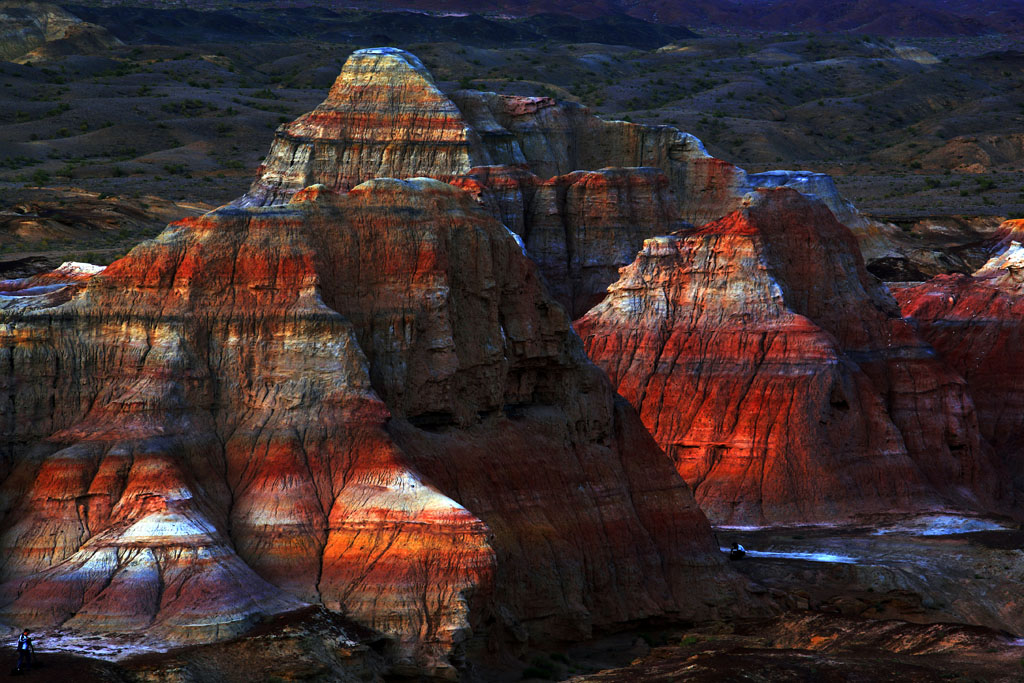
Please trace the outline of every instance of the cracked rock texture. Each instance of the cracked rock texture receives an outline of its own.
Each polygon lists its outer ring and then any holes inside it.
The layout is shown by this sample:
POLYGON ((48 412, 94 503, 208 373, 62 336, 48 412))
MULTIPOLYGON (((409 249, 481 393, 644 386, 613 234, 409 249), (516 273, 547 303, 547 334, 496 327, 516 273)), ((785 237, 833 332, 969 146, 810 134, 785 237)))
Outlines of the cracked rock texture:
POLYGON ((921 509, 944 503, 984 510, 1005 508, 1009 501, 1003 471, 979 433, 976 412, 963 379, 937 360, 933 351, 900 316, 886 289, 865 271, 854 237, 824 205, 790 189, 760 190, 749 206, 696 230, 650 239, 604 300, 576 324, 590 356, 603 367, 690 484, 702 508, 716 523, 749 524, 830 521, 869 512, 921 509))
POLYGON ((8 286, 19 304, 0 309, 0 520, 0 618, 12 625, 80 631, 134 632, 163 643, 211 641, 236 634, 265 616, 317 602, 396 638, 398 657, 422 672, 449 672, 450 658, 474 647, 587 637, 594 630, 649 617, 706 618, 747 605, 722 567, 707 521, 681 478, 601 371, 589 362, 562 309, 549 296, 513 236, 466 193, 436 180, 364 182, 342 196, 317 185, 294 194, 289 204, 262 208, 227 207, 176 223, 98 274, 50 276, 57 289, 8 286))

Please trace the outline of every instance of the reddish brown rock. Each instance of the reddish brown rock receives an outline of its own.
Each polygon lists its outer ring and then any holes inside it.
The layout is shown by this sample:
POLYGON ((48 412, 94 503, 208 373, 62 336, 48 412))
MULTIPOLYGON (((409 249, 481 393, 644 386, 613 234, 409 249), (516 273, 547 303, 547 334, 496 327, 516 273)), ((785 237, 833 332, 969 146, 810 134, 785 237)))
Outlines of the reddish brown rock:
POLYGON ((988 241, 991 246, 991 253, 998 255, 1009 249, 1013 242, 1024 243, 1024 219, 1010 219, 1003 222, 999 225, 991 239, 988 241))
POLYGON ((1013 478, 1019 505, 1024 501, 1024 391, 1024 358, 1020 352, 1024 336, 1024 250, 1018 242, 1010 242, 1005 252, 993 258, 973 275, 941 275, 927 282, 897 290, 895 294, 904 315, 911 320, 922 336, 939 351, 944 361, 961 373, 967 382, 977 407, 979 425, 983 434, 1006 464, 1013 478))
POLYGON ((435 180, 372 180, 341 196, 317 186, 295 194, 291 204, 258 209, 229 207, 175 224, 93 278, 65 304, 42 299, 0 312, 0 386, 4 451, 0 466, 0 613, 5 621, 41 628, 136 632, 161 642, 217 639, 236 633, 261 616, 316 601, 397 638, 400 656, 424 671, 439 667, 474 634, 479 645, 552 638, 580 638, 615 624, 664 615, 700 619, 745 606, 724 572, 706 520, 680 477, 600 371, 587 360, 578 339, 512 236, 465 192, 435 180))
POLYGON ((724 523, 827 521, 879 510, 927 508, 938 503, 992 510, 1008 504, 999 469, 978 432, 974 406, 960 377, 935 360, 933 352, 899 316, 885 289, 866 273, 853 236, 825 206, 788 189, 760 191, 750 206, 697 230, 648 240, 635 263, 624 269, 605 300, 576 324, 589 354, 606 371, 695 490, 698 501, 714 521, 724 523))

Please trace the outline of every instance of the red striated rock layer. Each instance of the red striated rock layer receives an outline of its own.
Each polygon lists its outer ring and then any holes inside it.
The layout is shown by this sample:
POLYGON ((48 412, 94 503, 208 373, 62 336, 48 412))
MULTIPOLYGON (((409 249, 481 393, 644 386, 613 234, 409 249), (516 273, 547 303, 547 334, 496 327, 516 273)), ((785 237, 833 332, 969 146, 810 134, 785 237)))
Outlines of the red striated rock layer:
POLYGON ((93 278, 65 304, 37 298, 31 305, 0 312, 0 444, 0 617, 19 626, 134 631, 170 642, 216 639, 236 633, 261 616, 316 601, 397 637, 401 655, 422 669, 441 666, 474 632, 481 642, 580 637, 613 624, 662 615, 703 618, 737 609, 737 596, 721 566, 706 518, 633 412, 586 357, 564 314, 541 286, 535 268, 503 225, 487 215, 468 194, 435 180, 372 180, 341 196, 316 186, 295 194, 290 204, 265 208, 228 207, 175 224, 93 278))
POLYGON ((1003 460, 1013 477, 1019 506, 1024 499, 1024 391, 1024 358, 1020 352, 1024 334, 1024 251, 1019 242, 1009 242, 1005 252, 993 258, 973 275, 941 275, 925 283, 897 290, 896 297, 905 316, 910 319, 923 338, 935 347, 946 362, 965 377, 977 406, 979 426, 983 434, 1003 460))
POLYGON ((606 371, 693 488, 699 503, 716 523, 827 521, 882 510, 926 508, 940 502, 989 510, 1008 504, 999 468, 979 435, 974 408, 962 379, 935 360, 933 352, 898 315, 886 291, 865 272, 854 238, 825 206, 788 189, 760 191, 750 206, 696 230, 648 240, 636 261, 625 269, 605 300, 576 324, 589 355, 606 371))

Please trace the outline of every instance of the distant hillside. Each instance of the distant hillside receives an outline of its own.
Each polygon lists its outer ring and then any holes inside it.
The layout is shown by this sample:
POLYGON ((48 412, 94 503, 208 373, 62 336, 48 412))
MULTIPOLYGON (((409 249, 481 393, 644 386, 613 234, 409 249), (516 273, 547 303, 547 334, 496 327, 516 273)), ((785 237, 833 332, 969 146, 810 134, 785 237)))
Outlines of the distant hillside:
POLYGON ((899 36, 957 36, 1020 31, 1024 28, 1024 3, 1020 0, 979 0, 975 2, 959 2, 951 0, 837 0, 826 2, 819 0, 694 0, 683 2, 676 0, 570 0, 566 2, 552 3, 545 0, 351 0, 344 5, 368 9, 413 9, 425 11, 463 12, 496 12, 519 16, 554 11, 590 18, 620 13, 650 21, 695 27, 713 25, 764 30, 800 30, 820 32, 850 32, 899 36))
POLYGON ((301 7, 280 7, 283 3, 224 3, 196 2, 195 6, 209 9, 158 9, 135 5, 100 6, 66 5, 78 18, 107 27, 117 38, 127 43, 186 45, 205 42, 238 42, 307 39, 325 42, 381 44, 452 41, 472 46, 488 47, 550 41, 620 45, 649 49, 696 35, 681 25, 657 23, 614 11, 582 19, 568 14, 530 13, 523 18, 512 19, 474 14, 454 16, 408 12, 378 12, 301 7))

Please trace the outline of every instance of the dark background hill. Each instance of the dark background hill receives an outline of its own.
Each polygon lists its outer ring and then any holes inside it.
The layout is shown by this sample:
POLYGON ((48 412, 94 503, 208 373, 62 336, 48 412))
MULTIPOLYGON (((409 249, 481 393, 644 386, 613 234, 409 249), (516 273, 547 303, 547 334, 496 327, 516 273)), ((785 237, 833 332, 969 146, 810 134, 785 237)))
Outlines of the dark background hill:
POLYGON ((682 26, 657 23, 620 13, 610 13, 581 18, 564 13, 539 13, 515 20, 478 15, 451 16, 404 12, 336 11, 317 7, 224 7, 204 10, 189 8, 156 9, 143 6, 104 6, 71 4, 64 7, 83 20, 108 27, 115 36, 126 43, 181 45, 204 43, 294 40, 298 39, 335 43, 359 43, 388 44, 402 42, 429 42, 450 41, 468 45, 488 47, 550 41, 615 44, 648 49, 696 35, 682 26))
MULTIPOLYGON (((461 14, 489 15, 493 17, 518 18, 556 13, 584 20, 615 20, 608 24, 598 24, 584 29, 599 32, 624 28, 626 36, 638 27, 619 23, 626 16, 663 25, 780 31, 847 32, 895 36, 974 36, 995 33, 1018 33, 1024 30, 1024 0, 978 0, 967 2, 951 0, 699 0, 570 0, 554 3, 547 0, 333 0, 313 2, 309 0, 180 0, 173 5, 179 8, 210 10, 232 8, 269 9, 294 8, 344 10, 398 11, 403 10, 420 13, 418 20, 428 32, 446 24, 435 25, 423 17, 423 13, 450 20, 461 14)), ((171 4, 162 0, 96 0, 85 4, 108 7, 143 6, 166 8, 171 4)), ((517 39, 520 30, 547 33, 562 30, 562 24, 550 25, 549 20, 510 31, 509 39, 517 39)), ((381 20, 385 26, 396 19, 381 20)), ((633 38, 628 44, 640 46, 633 38)))

